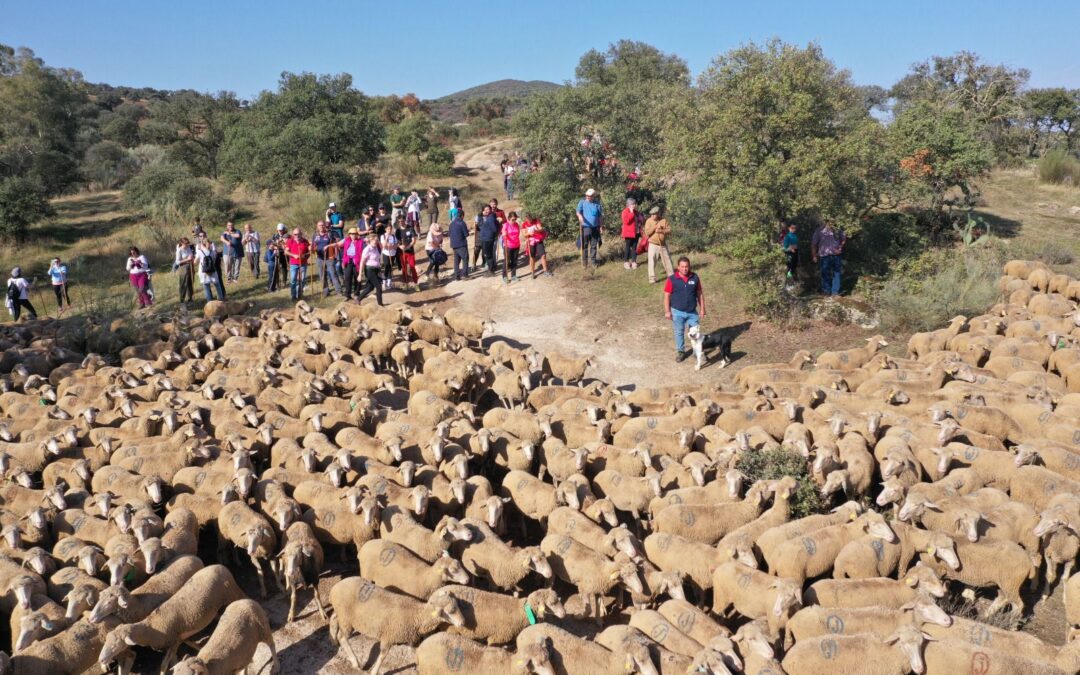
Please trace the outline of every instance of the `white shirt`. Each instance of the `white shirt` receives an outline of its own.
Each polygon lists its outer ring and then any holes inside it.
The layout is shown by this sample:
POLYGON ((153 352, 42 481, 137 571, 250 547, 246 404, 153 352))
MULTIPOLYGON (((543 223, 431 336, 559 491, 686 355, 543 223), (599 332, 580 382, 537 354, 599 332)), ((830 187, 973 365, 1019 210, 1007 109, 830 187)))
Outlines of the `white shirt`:
POLYGON ((209 249, 204 250, 201 246, 196 247, 195 252, 195 266, 198 271, 200 283, 204 284, 213 283, 217 277, 216 273, 207 274, 202 271, 202 260, 212 254, 217 254, 213 243, 209 243, 209 249))
POLYGON ((245 232, 243 236, 245 243, 245 251, 252 253, 258 253, 260 249, 260 236, 258 232, 254 231, 250 232, 245 232))
POLYGON ((133 257, 129 256, 126 266, 126 270, 131 274, 146 274, 149 269, 149 264, 145 255, 138 255, 140 256, 133 257))
POLYGON ((18 277, 16 278, 9 278, 8 282, 8 286, 14 285, 20 290, 19 299, 24 300, 28 300, 30 283, 24 277, 18 277))

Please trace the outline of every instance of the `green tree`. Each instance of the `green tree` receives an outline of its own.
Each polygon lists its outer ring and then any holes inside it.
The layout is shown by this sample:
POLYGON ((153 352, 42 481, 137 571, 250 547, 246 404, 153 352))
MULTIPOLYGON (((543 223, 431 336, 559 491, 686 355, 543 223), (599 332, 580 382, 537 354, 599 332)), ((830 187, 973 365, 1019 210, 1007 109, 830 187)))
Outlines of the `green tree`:
POLYGON ((427 114, 409 114, 396 124, 388 128, 387 132, 386 145, 388 149, 399 154, 414 157, 419 162, 432 146, 431 136, 433 131, 432 121, 427 114))
POLYGON ((120 144, 110 141, 103 141, 88 148, 83 161, 83 173, 87 180, 97 187, 104 189, 113 189, 121 186, 138 171, 140 162, 128 153, 120 144))
POLYGON ((340 175, 343 167, 352 170, 371 164, 383 150, 384 130, 367 98, 353 87, 351 76, 343 74, 337 76, 283 73, 277 92, 263 92, 247 111, 228 126, 220 159, 223 176, 233 182, 241 182, 257 189, 275 190, 285 187, 297 181, 304 181, 321 191, 331 188, 330 176, 340 175))
POLYGON ((627 40, 621 40, 609 46, 606 52, 591 50, 582 56, 575 71, 577 82, 582 85, 597 84, 606 86, 623 84, 640 87, 656 83, 662 83, 689 86, 689 70, 685 61, 676 55, 665 54, 649 44, 627 40))
POLYGON ((25 238, 29 225, 42 218, 51 215, 52 211, 42 187, 29 178, 21 177, 0 178, 0 236, 20 241, 25 238))
POLYGON ((127 148, 133 147, 139 143, 139 125, 133 118, 124 115, 112 114, 101 126, 101 134, 103 138, 127 148))
POLYGON ((1024 95, 1024 106, 1028 123, 1031 131, 1031 142, 1029 146, 1029 156, 1034 156, 1041 150, 1051 146, 1055 134, 1060 134, 1064 141, 1066 150, 1072 150, 1076 126, 1080 123, 1080 90, 1067 90, 1063 88, 1029 89, 1024 95))
POLYGON ((167 101, 156 103, 152 109, 152 124, 148 124, 145 135, 154 142, 169 146, 173 156, 189 166, 196 174, 217 178, 219 171, 219 156, 224 145, 229 124, 236 118, 240 109, 239 102, 233 92, 223 91, 215 95, 202 94, 185 90, 167 101))

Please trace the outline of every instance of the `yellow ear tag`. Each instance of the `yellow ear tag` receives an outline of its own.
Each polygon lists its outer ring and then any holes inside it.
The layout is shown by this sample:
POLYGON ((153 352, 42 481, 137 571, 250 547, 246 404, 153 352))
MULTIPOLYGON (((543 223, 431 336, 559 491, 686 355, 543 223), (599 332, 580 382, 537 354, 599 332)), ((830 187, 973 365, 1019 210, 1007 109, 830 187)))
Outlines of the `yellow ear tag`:
POLYGON ((433 618, 437 618, 439 615, 440 614, 436 611, 434 612, 432 612, 431 615, 433 618))
POLYGON ((610 580, 615 580, 619 578, 619 573, 617 572, 610 574, 610 580))
POLYGON ((934 547, 931 546, 926 549, 926 553, 929 555, 933 555, 935 550, 934 547))
POLYGON ((849 517, 849 521, 853 521, 857 519, 857 515, 853 512, 852 512, 849 517))
POLYGON ((907 578, 906 577, 905 582, 908 586, 913 587, 915 586, 917 582, 914 578, 907 578))

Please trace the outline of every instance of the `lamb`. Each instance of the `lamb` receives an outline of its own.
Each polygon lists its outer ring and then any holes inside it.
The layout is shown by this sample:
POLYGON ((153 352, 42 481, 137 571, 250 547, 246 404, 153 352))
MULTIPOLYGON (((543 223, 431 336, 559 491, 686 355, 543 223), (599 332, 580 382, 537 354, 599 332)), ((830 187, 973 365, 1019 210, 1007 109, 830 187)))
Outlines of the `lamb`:
POLYGON ((333 613, 329 623, 330 638, 335 644, 344 646, 354 668, 361 669, 360 663, 349 641, 352 634, 358 632, 378 641, 380 646, 379 655, 370 671, 374 675, 378 675, 382 660, 393 645, 416 645, 424 637, 445 624, 460 627, 464 625, 464 618, 457 602, 451 594, 440 591, 432 594, 426 602, 381 588, 369 580, 359 577, 350 577, 341 580, 332 587, 330 597, 333 613))
MULTIPOLYGON (((219 540, 219 560, 224 560, 224 554, 229 543, 246 551, 257 573, 262 597, 266 598, 266 586, 261 561, 266 559, 274 571, 274 556, 277 550, 277 537, 268 521, 260 514, 253 510, 243 502, 235 501, 224 505, 220 510, 218 518, 219 540)), ((274 576, 275 585, 278 579, 274 576)), ((234 549, 234 561, 236 557, 234 549)))
MULTIPOLYGON (((510 643, 530 623, 521 599, 513 596, 476 589, 470 586, 447 585, 442 590, 452 595, 457 601, 465 620, 464 626, 448 628, 449 633, 485 642, 489 645, 510 643)), ((537 620, 542 620, 549 613, 558 618, 565 617, 564 606, 553 589, 540 589, 526 596, 524 603, 533 613, 537 620)))
POLYGON ((866 347, 833 352, 824 352, 817 357, 816 366, 817 370, 828 369, 846 371, 854 370, 864 365, 877 354, 879 349, 888 345, 883 336, 877 335, 867 339, 868 343, 866 347))
POLYGON ((677 505, 669 506, 657 512, 654 522, 654 531, 676 534, 687 539, 712 545, 717 543, 727 534, 757 518, 762 513, 764 496, 768 489, 768 483, 761 481, 752 485, 743 501, 713 505, 677 505))
POLYGON ((295 618, 297 594, 300 589, 306 587, 312 588, 313 596, 320 614, 326 619, 327 615, 318 591, 318 579, 323 567, 324 559, 323 550, 310 526, 303 522, 295 522, 282 535, 282 549, 279 555, 279 569, 282 579, 281 584, 290 594, 290 605, 287 620, 291 621, 295 618))
POLYGON ((125 624, 114 629, 108 634, 97 661, 104 669, 132 646, 143 646, 159 651, 166 650, 166 655, 162 663, 163 669, 167 669, 173 662, 179 645, 190 636, 199 632, 212 622, 220 608, 244 597, 229 571, 221 565, 213 565, 198 571, 174 594, 166 600, 146 618, 136 623, 125 624))
POLYGON ((550 579, 552 575, 552 568, 545 555, 539 547, 514 548, 503 542, 485 523, 467 518, 461 521, 471 532, 471 538, 467 541, 455 542, 452 546, 453 552, 461 561, 468 572, 474 576, 486 577, 496 586, 505 590, 514 590, 529 573, 534 571, 543 577, 550 579))
POLYGON ((429 564, 405 547, 383 539, 375 539, 366 543, 360 548, 358 556, 362 575, 384 588, 403 593, 421 600, 427 599, 433 592, 445 583, 468 584, 469 576, 459 561, 451 557, 446 551, 433 563, 429 564))
POLYGON ((252 660, 259 643, 267 644, 271 653, 271 675, 280 671, 273 635, 264 609, 256 602, 244 599, 233 602, 227 606, 209 639, 196 656, 186 658, 174 667, 173 673, 179 675, 230 673, 245 671, 252 660))
POLYGON ((771 573, 802 582, 807 578, 819 576, 831 569, 838 553, 847 543, 864 534, 871 534, 888 542, 895 542, 897 538, 882 516, 875 512, 867 512, 850 523, 830 526, 784 543, 773 550, 768 552, 763 551, 771 573))
POLYGON ((417 669, 420 675, 441 675, 449 670, 473 673, 504 673, 510 675, 553 675, 555 671, 550 667, 550 656, 546 642, 522 646, 516 654, 498 648, 486 647, 466 637, 444 633, 436 633, 423 641, 416 650, 417 669))
POLYGON ((554 574, 563 580, 576 586, 579 592, 589 600, 593 616, 602 616, 606 606, 599 601, 600 596, 605 595, 617 583, 622 583, 633 592, 642 593, 644 589, 638 574, 638 570, 632 561, 628 560, 620 564, 566 536, 555 534, 549 534, 542 540, 540 548, 548 557, 554 574), (595 610, 599 607, 599 615, 595 610))
POLYGON ((786 654, 782 662, 784 671, 793 675, 833 672, 852 673, 873 673, 877 675, 906 675, 910 672, 923 673, 927 671, 922 654, 922 647, 926 638, 915 625, 902 625, 891 635, 883 640, 872 634, 824 636, 809 639, 796 643, 786 654))
POLYGON ((550 650, 552 663, 557 673, 569 675, 627 675, 633 673, 644 675, 659 675, 653 663, 647 646, 636 640, 627 637, 617 650, 610 650, 601 645, 576 636, 562 629, 547 623, 530 626, 523 630, 515 640, 519 652, 525 651, 530 645, 545 644, 550 650))

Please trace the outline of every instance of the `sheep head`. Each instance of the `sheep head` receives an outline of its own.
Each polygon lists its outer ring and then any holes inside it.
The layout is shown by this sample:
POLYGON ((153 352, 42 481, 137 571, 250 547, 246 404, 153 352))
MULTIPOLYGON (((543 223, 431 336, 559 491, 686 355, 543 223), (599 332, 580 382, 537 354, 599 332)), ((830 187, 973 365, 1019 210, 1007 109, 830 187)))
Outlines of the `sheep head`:
POLYGON ((644 594, 644 585, 640 575, 638 565, 626 554, 620 552, 615 555, 613 560, 615 567, 609 578, 613 581, 617 581, 621 583, 634 594, 644 594))
POLYGON ((120 609, 125 609, 129 606, 131 598, 130 591, 123 586, 113 585, 99 592, 97 601, 87 619, 94 624, 100 623, 109 616, 117 614, 120 609))
POLYGON ((658 675, 658 671, 652 661, 648 646, 643 642, 636 639, 629 634, 622 642, 616 652, 624 654, 624 672, 629 673, 638 673, 642 675, 658 675))
POLYGON ((45 490, 44 495, 42 499, 42 503, 48 505, 50 504, 58 510, 64 510, 66 507, 66 500, 64 494, 64 490, 58 485, 45 490))
POLYGON ((456 627, 461 627, 465 625, 465 620, 460 608, 460 606, 456 598, 447 591, 440 589, 430 596, 427 603, 431 618, 436 620, 437 624, 447 623, 456 627))
POLYGON ((979 540, 979 532, 980 524, 986 521, 983 516, 977 509, 967 507, 962 507, 954 510, 954 520, 953 524, 955 532, 965 534, 970 542, 975 543, 979 540))
POLYGON ((447 583, 464 584, 468 584, 470 580, 469 574, 458 560, 450 556, 449 552, 444 550, 433 566, 438 572, 442 581, 447 583))
POLYGON ((881 514, 873 511, 869 511, 860 516, 862 523, 862 529, 868 534, 872 536, 883 540, 889 543, 895 543, 899 540, 897 536, 881 514))
POLYGON ((930 623, 946 627, 951 626, 953 622, 952 617, 935 603, 925 596, 919 596, 916 600, 902 605, 899 609, 904 612, 911 613, 912 617, 912 622, 916 625, 920 625, 923 623, 930 623))
POLYGON ((20 621, 20 627, 18 636, 13 646, 13 651, 18 652, 23 650, 55 628, 54 624, 42 611, 33 611, 23 616, 20 621))
POLYGON ((617 519, 616 510, 613 503, 610 499, 604 498, 595 501, 586 511, 586 515, 597 522, 602 522, 606 524, 610 527, 615 527, 619 524, 617 519))
POLYGON ((255 524, 248 528, 245 533, 245 537, 247 541, 246 550, 249 556, 253 558, 261 552, 263 556, 267 556, 271 554, 276 544, 276 538, 271 528, 265 524, 255 524))
POLYGON ((896 645, 904 655, 908 658, 911 671, 917 674, 926 673, 926 668, 922 654, 924 642, 935 640, 929 634, 923 633, 915 624, 900 626, 895 633, 886 638, 884 642, 889 645, 896 645))
POLYGON ((944 597, 947 592, 947 586, 935 572, 930 567, 919 561, 908 573, 903 580, 906 585, 912 588, 923 591, 933 597, 940 598, 944 597))
POLYGON ((117 553, 106 561, 103 568, 108 569, 110 574, 110 585, 119 585, 123 584, 124 577, 135 568, 131 557, 125 553, 117 553))
POLYGON ((449 516, 444 516, 434 528, 434 532, 441 537, 443 541, 447 542, 460 541, 472 541, 472 531, 455 517, 449 516))
POLYGON ((624 525, 620 525, 611 529, 604 537, 604 541, 605 545, 615 549, 635 562, 639 562, 641 558, 639 547, 639 543, 636 538, 624 525))
POLYGON ((820 491, 822 497, 826 498, 837 492, 842 490, 845 494, 849 494, 851 490, 851 483, 847 469, 839 469, 829 473, 823 486, 820 491))
POLYGON ((422 519, 426 515, 430 501, 430 490, 425 486, 421 485, 412 488, 410 495, 410 499, 413 505, 413 512, 422 519))
POLYGON ((539 546, 529 546, 518 550, 516 556, 523 569, 527 569, 535 572, 546 579, 550 579, 553 573, 549 562, 539 546))
POLYGON ((163 549, 160 539, 156 537, 146 539, 140 543, 139 551, 144 561, 144 568, 147 575, 153 574, 161 560, 163 549))
POLYGON ((269 515, 277 525, 280 531, 285 532, 292 523, 299 521, 302 517, 302 512, 299 505, 294 499, 283 497, 274 501, 270 509, 269 515))
POLYGON ((99 593, 96 587, 87 583, 79 583, 66 595, 64 599, 67 603, 65 613, 65 618, 70 619, 76 619, 82 616, 84 612, 88 611, 95 607, 98 601, 99 593))
POLYGON ((526 600, 527 604, 534 610, 538 618, 542 618, 549 612, 558 618, 563 618, 566 614, 564 606, 557 594, 553 589, 540 589, 530 594, 526 600))

